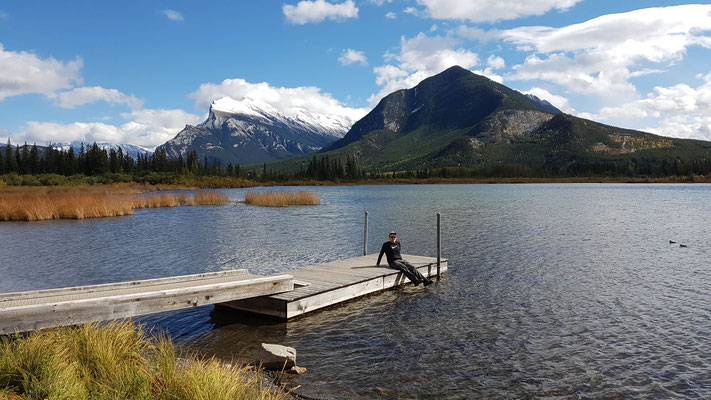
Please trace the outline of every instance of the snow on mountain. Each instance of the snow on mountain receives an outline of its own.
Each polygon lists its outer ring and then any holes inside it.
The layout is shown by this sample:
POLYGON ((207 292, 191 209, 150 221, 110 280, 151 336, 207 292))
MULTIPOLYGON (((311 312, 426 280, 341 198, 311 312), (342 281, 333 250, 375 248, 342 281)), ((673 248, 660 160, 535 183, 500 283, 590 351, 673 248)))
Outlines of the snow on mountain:
POLYGON ((312 153, 343 137, 354 122, 347 116, 320 114, 296 108, 288 115, 266 102, 247 97, 240 101, 229 97, 223 97, 213 101, 207 120, 196 126, 188 125, 172 139, 158 148, 165 148, 169 157, 174 158, 181 156, 185 158, 189 152, 196 151, 200 158, 207 157, 224 165, 228 163, 245 164, 260 162, 312 153))
POLYGON ((291 115, 286 115, 271 105, 263 101, 247 97, 240 101, 229 97, 223 97, 213 101, 210 110, 210 117, 199 126, 205 126, 209 125, 213 127, 219 125, 225 120, 237 115, 257 117, 269 121, 278 122, 288 126, 292 126, 297 129, 306 129, 320 134, 338 139, 342 138, 355 121, 346 116, 336 115, 316 114, 299 108, 291 115))
MULTIPOLYGON (((100 143, 96 142, 97 146, 108 151, 112 149, 117 151, 120 146, 123 150, 124 154, 127 154, 136 159, 138 154, 145 155, 150 155, 154 152, 141 146, 126 144, 113 144, 104 142, 100 143)), ((75 154, 79 154, 82 145, 83 143, 85 149, 88 147, 93 145, 93 143, 79 141, 74 141, 59 143, 54 143, 50 145, 51 148, 60 149, 64 151, 68 151, 70 147, 74 149, 75 154)))

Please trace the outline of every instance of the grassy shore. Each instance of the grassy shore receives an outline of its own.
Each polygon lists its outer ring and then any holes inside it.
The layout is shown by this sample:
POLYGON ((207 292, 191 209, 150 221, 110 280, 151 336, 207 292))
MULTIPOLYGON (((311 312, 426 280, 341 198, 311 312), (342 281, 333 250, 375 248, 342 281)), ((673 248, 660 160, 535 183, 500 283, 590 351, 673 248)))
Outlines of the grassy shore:
POLYGON ((249 192, 245 193, 245 203, 249 205, 253 205, 273 207, 283 207, 293 205, 320 205, 320 198, 315 193, 308 191, 267 191, 265 192, 249 192))
POLYGON ((34 400, 55 399, 77 400, 94 399, 218 400, 237 399, 271 400, 284 399, 289 395, 264 382, 260 372, 251 368, 225 364, 215 359, 201 359, 193 355, 178 359, 172 342, 164 337, 152 338, 140 327, 124 321, 103 325, 91 324, 80 327, 42 330, 23 337, 17 336, 0 338, 0 399, 34 400))
POLYGON ((194 194, 178 193, 143 193, 157 190, 158 187, 142 184, 127 184, 118 184, 89 186, 31 187, 24 186, 0 188, 0 221, 33 221, 57 219, 78 219, 130 215, 137 209, 147 208, 172 207, 183 205, 212 205, 225 204, 229 201, 224 193, 217 191, 198 191, 194 194))

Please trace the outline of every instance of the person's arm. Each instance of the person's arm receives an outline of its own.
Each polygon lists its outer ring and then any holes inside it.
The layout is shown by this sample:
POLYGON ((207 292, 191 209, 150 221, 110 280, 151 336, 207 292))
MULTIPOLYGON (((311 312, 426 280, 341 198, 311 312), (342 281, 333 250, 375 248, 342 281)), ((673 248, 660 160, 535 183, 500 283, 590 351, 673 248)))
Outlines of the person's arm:
POLYGON ((378 258, 376 266, 379 266, 383 255, 385 252, 385 246, 382 246, 378 258))

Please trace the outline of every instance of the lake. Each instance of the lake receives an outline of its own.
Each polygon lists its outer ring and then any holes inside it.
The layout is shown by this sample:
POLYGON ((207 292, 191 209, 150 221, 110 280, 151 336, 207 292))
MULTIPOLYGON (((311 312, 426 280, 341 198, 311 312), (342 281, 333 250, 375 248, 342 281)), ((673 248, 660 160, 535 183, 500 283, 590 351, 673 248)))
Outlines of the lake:
POLYGON ((436 256, 436 212, 442 213, 442 256, 449 259, 449 272, 442 281, 427 288, 409 286, 374 295, 284 324, 256 318, 239 318, 205 307, 138 318, 141 323, 166 331, 185 349, 226 359, 254 359, 260 342, 280 343, 297 348, 297 362, 309 372, 292 380, 302 394, 318 398, 467 398, 574 397, 666 398, 670 397, 711 397, 711 267, 708 262, 711 245, 711 184, 504 184, 500 185, 437 185, 308 187, 323 199, 320 207, 261 208, 241 204, 246 189, 227 189, 231 205, 140 210, 130 217, 0 224, 0 292, 6 292, 101 283, 242 268, 257 274, 272 274, 316 263, 361 255, 364 212, 369 211, 369 252, 377 252, 391 230, 397 231, 405 253, 436 256))

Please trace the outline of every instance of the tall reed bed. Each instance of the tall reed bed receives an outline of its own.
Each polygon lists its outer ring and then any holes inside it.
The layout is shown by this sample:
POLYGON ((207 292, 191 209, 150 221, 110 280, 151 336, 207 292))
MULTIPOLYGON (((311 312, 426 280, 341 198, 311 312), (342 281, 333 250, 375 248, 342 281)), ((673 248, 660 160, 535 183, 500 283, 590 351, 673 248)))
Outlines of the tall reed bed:
POLYGON ((264 192, 249 192, 245 193, 245 203, 252 205, 276 207, 283 207, 293 205, 320 205, 320 199, 315 193, 307 191, 266 191, 264 192))
POLYGON ((22 187, 2 190, 0 194, 0 221, 33 221, 57 219, 77 219, 132 215, 134 209, 166 207, 174 207, 180 205, 220 205, 229 203, 227 197, 224 193, 217 191, 199 191, 194 194, 178 193, 158 193, 142 194, 140 186, 95 187, 49 188, 22 187))
POLYGON ((124 321, 102 325, 91 324, 75 328, 66 327, 39 331, 24 337, 0 337, 0 398, 35 399, 139 399, 176 400, 213 399, 217 400, 240 399, 280 400, 286 398, 287 394, 270 386, 264 385, 259 372, 245 367, 227 365, 215 359, 204 360, 192 355, 178 361, 173 343, 164 337, 150 338, 140 326, 124 321))

